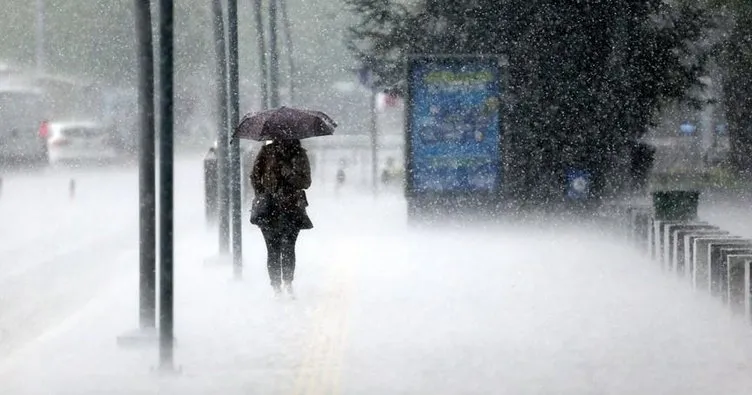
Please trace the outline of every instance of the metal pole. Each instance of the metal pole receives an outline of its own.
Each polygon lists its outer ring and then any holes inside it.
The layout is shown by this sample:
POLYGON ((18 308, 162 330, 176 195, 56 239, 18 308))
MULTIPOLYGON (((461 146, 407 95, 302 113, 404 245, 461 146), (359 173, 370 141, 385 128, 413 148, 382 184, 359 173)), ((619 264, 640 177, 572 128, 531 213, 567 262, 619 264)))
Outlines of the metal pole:
POLYGON ((270 105, 272 108, 276 108, 280 106, 279 99, 279 58, 277 40, 277 0, 270 0, 269 5, 269 23, 270 37, 269 41, 270 57, 269 71, 270 77, 270 105))
POLYGON ((283 25, 285 33, 286 49, 289 71, 289 101, 291 105, 294 105, 295 85, 295 78, 296 70, 293 56, 294 52, 292 36, 292 30, 289 15, 288 13, 287 0, 280 0, 280 10, 282 15, 283 25))
MULTIPOLYGON (((235 278, 242 278, 242 239, 241 184, 241 167, 239 143, 239 138, 230 138, 230 168, 231 214, 233 269, 235 278)), ((239 123, 239 64, 238 41, 237 8, 237 0, 228 0, 228 24, 229 32, 228 36, 229 52, 228 64, 229 68, 229 123, 232 136, 239 123)))
POLYGON ((159 148, 160 160, 159 166, 160 186, 160 211, 159 220, 160 242, 160 341, 159 354, 160 368, 170 370, 174 369, 173 290, 173 228, 174 224, 173 211, 173 178, 174 174, 173 163, 173 109, 173 0, 161 0, 159 16, 160 78, 160 108, 161 112, 159 148))
POLYGON ((40 73, 44 72, 45 64, 45 32, 46 28, 45 17, 45 0, 36 0, 36 35, 35 39, 36 43, 35 54, 35 59, 37 70, 40 73))
POLYGON ((377 89, 372 83, 371 89, 370 102, 371 100, 370 110, 371 114, 370 121, 371 159, 372 161, 371 171, 372 183, 372 189, 374 196, 378 194, 378 182, 377 178, 378 168, 378 159, 377 155, 378 145, 377 135, 378 130, 377 119, 377 111, 376 107, 377 103, 377 89))
POLYGON ((262 110, 265 110, 269 108, 268 68, 267 57, 263 19, 263 13, 262 0, 254 0, 254 12, 257 34, 257 43, 258 49, 260 70, 261 78, 262 110))
POLYGON ((213 24, 215 41, 215 50, 217 61, 217 114, 218 120, 217 143, 218 195, 219 206, 218 213, 219 243, 219 254, 225 254, 229 253, 230 227, 230 208, 228 150, 228 128, 227 59, 225 41, 224 14, 222 0, 213 0, 212 5, 214 20, 213 24))
POLYGON ((140 246, 139 297, 140 329, 151 329, 156 327, 156 216, 155 141, 154 64, 150 0, 135 0, 135 18, 138 43, 139 75, 140 144, 139 155, 139 198, 140 246))

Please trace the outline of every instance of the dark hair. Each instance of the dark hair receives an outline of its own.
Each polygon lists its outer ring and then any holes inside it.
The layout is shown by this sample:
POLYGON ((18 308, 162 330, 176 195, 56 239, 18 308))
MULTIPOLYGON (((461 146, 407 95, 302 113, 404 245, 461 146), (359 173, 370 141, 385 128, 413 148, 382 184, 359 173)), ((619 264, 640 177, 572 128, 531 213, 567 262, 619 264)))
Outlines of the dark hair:
POLYGON ((277 154, 283 157, 293 157, 301 154, 305 154, 305 150, 302 146, 301 141, 297 139, 293 140, 275 140, 274 143, 275 150, 277 154))
POLYGON ((293 139, 295 140, 280 140, 280 144, 284 147, 302 147, 301 141, 297 139, 293 139))

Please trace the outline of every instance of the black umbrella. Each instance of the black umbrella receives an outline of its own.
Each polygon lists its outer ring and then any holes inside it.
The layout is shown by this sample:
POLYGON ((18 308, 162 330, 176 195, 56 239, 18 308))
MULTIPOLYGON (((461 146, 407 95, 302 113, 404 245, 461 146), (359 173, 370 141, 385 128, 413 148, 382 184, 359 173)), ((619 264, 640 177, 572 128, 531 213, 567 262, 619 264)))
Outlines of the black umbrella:
POLYGON ((235 133, 235 137, 260 141, 302 139, 313 137, 332 135, 337 125, 334 120, 322 112, 284 107, 246 115, 241 121, 235 133))

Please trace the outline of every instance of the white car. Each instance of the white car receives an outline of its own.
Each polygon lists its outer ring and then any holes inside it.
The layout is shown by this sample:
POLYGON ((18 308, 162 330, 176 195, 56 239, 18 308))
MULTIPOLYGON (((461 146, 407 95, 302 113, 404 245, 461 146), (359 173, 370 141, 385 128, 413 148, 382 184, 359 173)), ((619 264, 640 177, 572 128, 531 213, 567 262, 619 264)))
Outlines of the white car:
POLYGON ((109 163, 118 160, 121 156, 114 139, 110 132, 99 123, 91 121, 72 121, 68 122, 50 122, 46 123, 47 146, 48 156, 50 164, 75 163, 85 162, 96 163, 109 163))
POLYGON ((22 163, 44 164, 47 157, 44 137, 39 134, 40 123, 44 116, 43 99, 41 91, 35 88, 21 87, 5 87, 0 87, 0 167, 7 166, 14 166, 22 163))

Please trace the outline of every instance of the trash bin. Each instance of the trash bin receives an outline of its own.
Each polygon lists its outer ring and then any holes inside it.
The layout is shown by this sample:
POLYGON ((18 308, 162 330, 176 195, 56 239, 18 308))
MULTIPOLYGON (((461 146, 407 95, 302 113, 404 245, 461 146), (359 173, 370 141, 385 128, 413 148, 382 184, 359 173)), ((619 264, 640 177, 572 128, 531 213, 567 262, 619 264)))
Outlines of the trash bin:
POLYGON ((632 190, 636 192, 641 192, 646 190, 650 174, 655 158, 656 149, 647 143, 641 142, 635 142, 631 150, 630 166, 631 186, 632 190))
POLYGON ((697 219, 697 214, 700 191, 676 190, 669 191, 656 191, 652 193, 653 204, 655 219, 663 221, 692 221, 697 219))
POLYGON ((215 223, 218 217, 218 191, 217 156, 214 148, 212 146, 203 161, 204 169, 205 208, 205 214, 207 223, 215 223))

